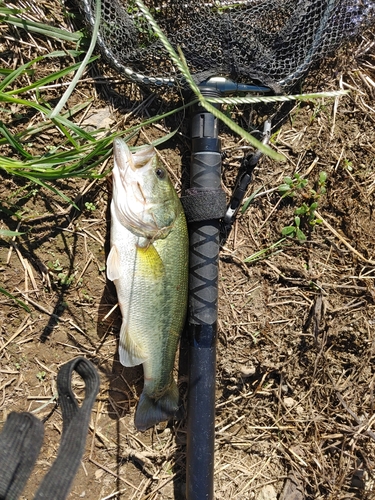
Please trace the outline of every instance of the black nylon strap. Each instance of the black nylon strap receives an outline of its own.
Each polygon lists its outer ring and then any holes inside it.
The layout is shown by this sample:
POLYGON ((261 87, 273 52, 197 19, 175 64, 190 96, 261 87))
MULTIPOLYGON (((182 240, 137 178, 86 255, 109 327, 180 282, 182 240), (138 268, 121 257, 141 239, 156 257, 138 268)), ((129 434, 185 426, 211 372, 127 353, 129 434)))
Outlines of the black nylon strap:
POLYGON ((9 414, 0 436, 0 500, 16 500, 22 492, 34 465, 40 450, 42 444, 44 433, 44 428, 42 423, 33 415, 29 413, 17 413, 13 412, 9 414))
POLYGON ((61 367, 57 377, 57 385, 63 420, 63 433, 57 457, 51 468, 44 478, 33 500, 64 500, 68 494, 82 457, 84 451, 90 418, 92 408, 99 390, 99 377, 95 367, 92 363, 84 358, 77 358, 61 367), (71 380, 73 369, 85 380, 85 398, 80 408, 75 398, 71 386, 71 380))
MULTIPOLYGON (((81 356, 60 367, 57 377, 57 385, 63 420, 63 429, 61 441, 56 460, 44 478, 33 500, 63 500, 67 497, 81 460, 84 451, 91 412, 94 403, 99 390, 99 376, 95 367, 92 363, 81 356), (71 387, 72 374, 74 370, 81 376, 85 383, 85 397, 81 406, 78 405, 71 387)), ((42 445, 44 430, 43 425, 36 417, 29 413, 10 413, 0 435, 0 500, 17 500, 25 485, 34 465, 42 445)))
POLYGON ((224 191, 221 189, 196 189, 192 188, 187 190, 185 196, 181 197, 181 202, 183 206, 188 224, 191 222, 196 222, 222 218, 226 211, 226 197, 224 191))

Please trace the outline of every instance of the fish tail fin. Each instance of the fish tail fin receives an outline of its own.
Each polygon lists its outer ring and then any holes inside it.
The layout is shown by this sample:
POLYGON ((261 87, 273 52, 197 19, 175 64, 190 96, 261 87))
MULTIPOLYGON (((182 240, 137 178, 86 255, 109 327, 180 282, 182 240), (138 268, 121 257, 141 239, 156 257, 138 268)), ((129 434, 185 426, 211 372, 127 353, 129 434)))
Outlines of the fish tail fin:
POLYGON ((180 408, 179 407, 179 395, 178 388, 174 380, 173 381, 168 389, 162 397, 156 400, 151 397, 143 391, 140 398, 136 412, 135 419, 135 426, 137 430, 144 431, 156 424, 170 419, 174 417, 178 419, 182 417, 180 408))

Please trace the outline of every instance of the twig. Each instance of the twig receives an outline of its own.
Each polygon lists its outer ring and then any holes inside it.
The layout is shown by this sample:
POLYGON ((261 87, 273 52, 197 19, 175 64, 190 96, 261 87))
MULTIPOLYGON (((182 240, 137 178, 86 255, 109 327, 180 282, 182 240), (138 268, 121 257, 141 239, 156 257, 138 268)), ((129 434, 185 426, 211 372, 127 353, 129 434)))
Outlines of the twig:
MULTIPOLYGON (((341 394, 337 391, 336 390, 336 395, 342 405, 347 412, 352 416, 359 426, 360 426, 364 427, 368 422, 364 423, 349 407, 344 400, 341 394)), ((375 433, 372 431, 368 429, 364 429, 365 434, 366 434, 375 441, 375 433)))
POLYGON ((41 362, 35 357, 34 358, 35 360, 39 366, 50 373, 56 377, 57 376, 57 372, 49 368, 44 364, 41 362))
POLYGON ((122 490, 118 490, 105 497, 101 498, 101 500, 109 500, 116 497, 116 498, 120 498, 117 496, 126 491, 126 488, 122 490))
POLYGON ((53 403, 55 403, 55 405, 58 398, 58 394, 56 393, 46 402, 39 407, 30 412, 34 414, 39 412, 49 405, 53 403))
POLYGON ((118 303, 114 305, 111 309, 104 317, 102 320, 103 321, 107 319, 114 311, 119 305, 118 303))
POLYGON ((320 215, 316 210, 315 214, 317 218, 321 220, 324 225, 353 253, 361 260, 369 264, 374 265, 375 265, 375 261, 368 259, 367 259, 361 254, 344 238, 320 215))
POLYGON ((35 301, 34 301, 28 297, 24 296, 26 295, 18 289, 15 289, 25 298, 27 298, 28 302, 41 311, 59 321, 64 321, 57 315, 49 311, 41 305, 35 301))
POLYGON ((142 497, 141 496, 141 500, 147 500, 158 491, 163 488, 170 482, 173 480, 174 480, 181 474, 176 474, 172 476, 165 481, 160 484, 154 489, 149 493, 142 497))
POLYGON ((31 322, 29 321, 26 323, 22 324, 20 328, 7 340, 7 342, 0 347, 0 353, 6 347, 19 335, 29 326, 31 325, 31 322))
MULTIPOLYGON (((12 252, 14 247, 13 244, 16 240, 16 236, 13 236, 11 242, 12 242, 9 248, 9 249, 6 262, 7 266, 9 264, 12 252)), ((16 228, 16 232, 18 232, 21 224, 21 221, 19 221, 16 228)))
POLYGON ((130 482, 120 475, 117 474, 105 466, 99 463, 92 458, 89 458, 90 463, 91 462, 98 467, 102 469, 113 476, 117 479, 119 479, 124 482, 129 486, 134 489, 134 490, 139 491, 139 488, 135 486, 130 482))
POLYGON ((84 267, 77 280, 79 282, 82 277, 91 263, 93 259, 93 255, 91 254, 84 267))
POLYGON ((281 202, 282 200, 282 198, 280 198, 272 209, 271 211, 266 218, 262 223, 258 229, 258 232, 260 232, 260 231, 267 222, 273 213, 274 213, 281 202))

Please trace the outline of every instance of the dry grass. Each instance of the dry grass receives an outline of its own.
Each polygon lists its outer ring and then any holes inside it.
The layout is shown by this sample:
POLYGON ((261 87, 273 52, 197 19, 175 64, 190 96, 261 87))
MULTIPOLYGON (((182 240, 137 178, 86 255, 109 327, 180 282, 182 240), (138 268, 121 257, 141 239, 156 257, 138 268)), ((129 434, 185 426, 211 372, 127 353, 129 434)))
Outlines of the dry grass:
MULTIPOLYGON (((374 149, 374 127, 375 61, 370 34, 356 49, 348 69, 346 55, 335 62, 335 75, 328 64, 306 84, 322 90, 351 89, 350 95, 321 103, 310 102, 296 106, 272 142, 289 160, 281 165, 266 159, 257 167, 251 189, 260 191, 249 209, 239 217, 221 255, 215 470, 215 498, 220 499, 375 499, 374 473, 375 459, 374 401, 375 323, 375 262, 373 200, 375 188, 374 149), (294 199, 281 199, 277 189, 285 176, 297 172, 313 186, 322 170, 328 173, 327 193, 320 198, 318 211, 324 223, 315 225, 304 244, 289 238, 263 258, 247 265, 243 260, 281 240, 280 230, 292 222, 295 208, 305 201, 301 190, 294 199)), ((2 210, 1 228, 27 232, 22 237, 0 242, 1 285, 28 304, 31 314, 2 296, 0 314, 0 424, 11 411, 31 411, 45 421, 46 434, 42 451, 23 498, 29 498, 55 458, 61 435, 61 417, 55 398, 58 366, 80 354, 95 362, 101 377, 101 389, 92 417, 85 455, 69 498, 149 500, 184 498, 186 422, 165 426, 140 434, 134 430, 133 417, 142 384, 142 369, 123 369, 117 358, 117 337, 120 319, 114 289, 105 279, 104 265, 107 251, 110 187, 106 180, 60 182, 58 186, 80 205, 81 211, 72 210, 49 192, 5 175, 0 186, 2 210), (64 285, 61 273, 73 281, 64 285), (85 202, 93 203, 95 210, 86 209, 85 202)), ((128 84, 107 81, 104 95, 102 82, 87 74, 77 89, 80 98, 94 97, 91 112, 105 108, 110 112, 114 129, 154 112, 160 104, 158 98, 145 96, 128 84), (107 101, 117 89, 127 89, 127 99, 107 101)), ((2 25, 2 66, 19 64, 50 49, 50 43, 2 25)), ((229 194, 239 165, 238 139, 223 131, 225 153, 223 178, 229 194)), ((161 154, 177 181, 180 177, 180 150, 186 151, 189 143, 182 134, 161 154)), ((38 5, 33 15, 38 19, 42 10, 53 22, 66 23, 54 4, 46 0, 38 5)), ((57 99, 65 82, 59 87, 47 89, 45 98, 57 99)), ((20 125, 13 115, 2 116, 13 132, 20 125)), ((151 140, 163 133, 156 127, 144 131, 151 140)), ((79 378, 73 385, 79 397, 82 389, 79 378)), ((241 119, 247 120, 251 109, 244 109, 241 119)), ((141 133, 139 143, 148 141, 141 133)))

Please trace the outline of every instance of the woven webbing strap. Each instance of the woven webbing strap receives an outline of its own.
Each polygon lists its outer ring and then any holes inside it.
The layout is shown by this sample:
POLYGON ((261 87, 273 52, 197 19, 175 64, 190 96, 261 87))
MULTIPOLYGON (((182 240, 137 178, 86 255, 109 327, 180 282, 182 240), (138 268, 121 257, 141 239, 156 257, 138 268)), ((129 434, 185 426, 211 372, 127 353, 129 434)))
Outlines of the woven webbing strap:
MULTIPOLYGON (((57 386, 63 421, 63 428, 62 437, 56 460, 42 481, 33 500, 64 500, 68 494, 77 471, 84 451, 92 407, 99 390, 99 376, 93 363, 81 357, 68 362, 60 368, 57 378, 57 386), (71 380, 73 371, 77 372, 85 382, 85 397, 81 406, 78 405, 71 387, 71 380)), ((21 493, 36 461, 42 443, 44 431, 42 423, 30 413, 10 413, 0 435, 0 500, 16 500, 21 493)))
POLYGON ((17 499, 21 493, 33 468, 42 444, 44 433, 43 425, 36 417, 29 413, 19 413, 11 412, 4 425, 0 438, 0 499, 9 500, 17 499))

